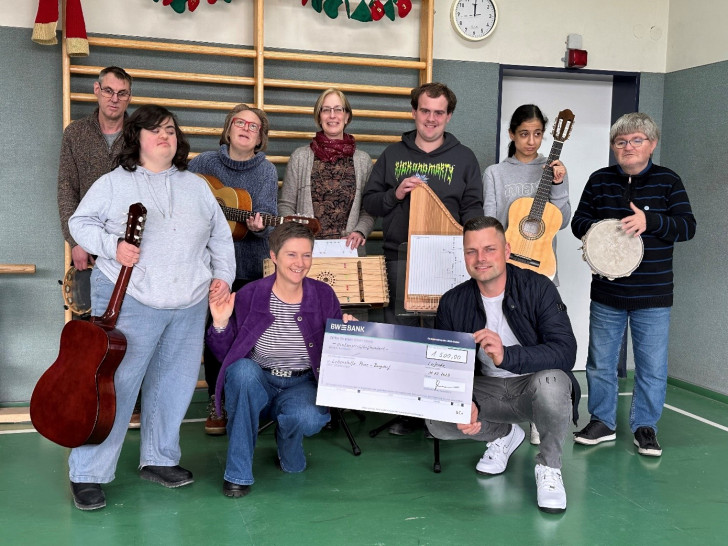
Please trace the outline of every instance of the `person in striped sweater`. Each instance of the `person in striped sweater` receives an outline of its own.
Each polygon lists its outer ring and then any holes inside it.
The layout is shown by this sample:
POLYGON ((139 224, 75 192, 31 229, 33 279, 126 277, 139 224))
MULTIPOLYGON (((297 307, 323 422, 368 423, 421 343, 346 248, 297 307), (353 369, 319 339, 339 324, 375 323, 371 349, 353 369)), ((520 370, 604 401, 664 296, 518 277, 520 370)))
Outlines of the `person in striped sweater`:
POLYGON ((610 129, 610 143, 618 164, 595 171, 588 180, 571 224, 574 235, 581 239, 593 224, 604 219, 619 219, 623 230, 628 234, 641 237, 644 245, 644 256, 639 266, 630 276, 611 280, 595 274, 592 278, 591 291, 589 344, 586 368, 589 397, 587 406, 592 420, 574 435, 574 441, 584 445, 593 445, 616 439, 616 419, 618 392, 617 367, 620 349, 629 323, 632 336, 635 365, 634 387, 630 417, 630 425, 639 454, 649 456, 661 456, 662 450, 656 436, 666 392, 670 311, 673 303, 673 250, 675 242, 688 241, 695 235, 696 223, 687 194, 680 177, 670 169, 654 164, 651 159, 659 140, 659 129, 650 117, 642 113, 630 113, 619 118, 610 129))

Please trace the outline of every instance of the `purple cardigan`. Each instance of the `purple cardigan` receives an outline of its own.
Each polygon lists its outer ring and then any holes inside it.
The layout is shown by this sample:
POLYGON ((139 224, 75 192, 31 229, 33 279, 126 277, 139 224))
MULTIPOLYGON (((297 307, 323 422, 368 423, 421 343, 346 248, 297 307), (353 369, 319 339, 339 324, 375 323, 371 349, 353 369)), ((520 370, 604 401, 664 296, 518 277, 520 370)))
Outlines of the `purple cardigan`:
MULTIPOLYGON (((274 317, 270 312, 270 297, 276 276, 275 274, 247 284, 235 294, 234 311, 226 329, 218 334, 211 324, 206 335, 206 342, 209 348, 222 364, 216 384, 216 404, 218 414, 222 414, 220 405, 224 383, 225 372, 228 366, 240 359, 248 357, 260 337, 274 321, 274 317)), ((339 302, 333 289, 326 283, 306 277, 303 280, 303 296, 299 312, 296 318, 309 355, 314 376, 318 379, 325 327, 327 318, 341 319, 342 314, 339 302)))

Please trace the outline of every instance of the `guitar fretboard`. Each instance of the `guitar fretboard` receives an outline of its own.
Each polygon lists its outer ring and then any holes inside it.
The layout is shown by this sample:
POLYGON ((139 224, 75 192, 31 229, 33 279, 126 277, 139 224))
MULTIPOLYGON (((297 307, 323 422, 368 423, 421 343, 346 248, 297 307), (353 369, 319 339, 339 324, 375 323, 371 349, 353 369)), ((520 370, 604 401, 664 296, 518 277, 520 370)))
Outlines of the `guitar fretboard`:
MULTIPOLYGON (((247 219, 255 216, 256 212, 243 210, 222 205, 221 205, 225 218, 230 221, 241 222, 245 222, 247 219)), ((276 226, 282 224, 285 218, 265 213, 260 213, 264 226, 276 226)))
POLYGON ((549 199, 551 188, 553 181, 553 168, 549 166, 553 161, 559 159, 563 145, 563 141, 554 140, 552 147, 546 162, 546 166, 543 171, 539 185, 535 194, 533 203, 529 213, 529 218, 535 220, 540 220, 543 214, 545 206, 549 199))

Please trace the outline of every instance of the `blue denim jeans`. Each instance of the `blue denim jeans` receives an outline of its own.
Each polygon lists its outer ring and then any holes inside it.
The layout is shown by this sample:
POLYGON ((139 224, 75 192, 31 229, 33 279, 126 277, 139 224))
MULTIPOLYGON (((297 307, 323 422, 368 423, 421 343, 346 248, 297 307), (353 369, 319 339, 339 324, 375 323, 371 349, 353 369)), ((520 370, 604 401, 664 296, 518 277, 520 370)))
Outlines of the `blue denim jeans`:
POLYGON ((634 385, 630 415, 630 427, 632 432, 644 426, 657 430, 657 423, 660 419, 665 399, 668 368, 668 345, 671 308, 652 308, 628 311, 615 308, 591 301, 590 310, 590 330, 586 374, 588 382, 588 410, 593 419, 600 421, 615 431, 618 396, 618 385, 617 372, 620 350, 629 323, 631 331, 635 365, 634 385))
POLYGON ((232 363, 225 371, 225 406, 228 416, 227 430, 229 438, 226 467, 223 479, 236 484, 247 485, 254 483, 252 470, 253 454, 257 439, 260 418, 276 420, 276 440, 281 469, 287 472, 302 472, 306 467, 306 459, 303 447, 303 437, 315 435, 330 421, 330 415, 327 408, 316 405, 316 383, 312 372, 296 377, 276 377, 265 371, 253 360, 245 358, 232 363))
POLYGON ((466 435, 460 431, 454 423, 426 420, 426 425, 433 436, 443 440, 466 439, 489 442, 507 435, 511 429, 511 424, 526 421, 534 422, 541 436, 540 451, 536 456, 536 463, 559 469, 563 466, 561 458, 563 442, 569 430, 572 412, 572 403, 571 398, 572 386, 570 378, 562 370, 544 370, 535 373, 510 377, 475 376, 472 395, 480 407, 478 419, 481 423, 480 433, 470 436, 466 435))
MULTIPOLYGON (((191 307, 183 309, 155 309, 142 304, 127 294, 123 302, 116 326, 126 337, 127 347, 125 355, 115 374, 116 414, 112 429, 105 441, 97 445, 85 445, 72 450, 69 458, 70 478, 72 482, 110 483, 114 478, 116 467, 135 402, 140 389, 142 408, 141 418, 140 465, 174 466, 180 461, 179 429, 194 392, 200 369, 207 304, 206 298, 191 307)), ((103 314, 115 285, 98 270, 94 269, 91 278, 92 311, 95 316, 103 314)))

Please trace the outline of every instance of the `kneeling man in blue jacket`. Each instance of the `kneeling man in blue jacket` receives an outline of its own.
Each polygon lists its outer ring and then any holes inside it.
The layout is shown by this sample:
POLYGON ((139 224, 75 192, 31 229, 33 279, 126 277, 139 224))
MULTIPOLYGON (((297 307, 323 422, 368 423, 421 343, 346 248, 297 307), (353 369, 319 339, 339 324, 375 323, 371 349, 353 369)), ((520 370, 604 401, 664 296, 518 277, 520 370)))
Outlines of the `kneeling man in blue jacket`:
POLYGON ((464 224, 463 243, 465 263, 471 279, 450 290, 442 296, 436 316, 436 329, 473 333, 478 347, 470 423, 464 425, 427 420, 426 424, 432 435, 443 440, 470 438, 487 442, 486 450, 476 467, 478 474, 497 475, 505 471, 510 457, 524 440, 525 432, 517 423, 531 421, 541 434, 540 452, 536 457, 535 471, 538 507, 545 512, 557 513, 566 510, 566 496, 561 474, 563 442, 570 428, 570 417, 576 425, 580 388, 572 372, 576 356, 576 340, 564 305, 555 286, 546 276, 507 264, 511 252, 501 223, 493 217, 475 217, 464 224))

